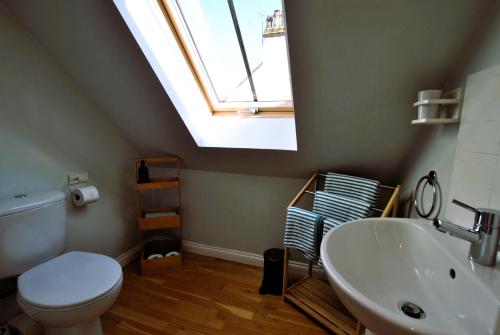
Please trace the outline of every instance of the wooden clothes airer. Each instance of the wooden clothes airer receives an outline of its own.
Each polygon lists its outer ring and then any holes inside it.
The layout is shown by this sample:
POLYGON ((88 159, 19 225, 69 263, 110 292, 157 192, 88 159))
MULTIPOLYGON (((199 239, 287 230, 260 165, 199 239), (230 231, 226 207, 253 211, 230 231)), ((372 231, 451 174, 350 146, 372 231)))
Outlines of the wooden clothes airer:
MULTIPOLYGON (((284 257, 283 300, 294 305, 327 328, 336 334, 353 335, 359 335, 364 333, 364 327, 343 305, 335 294, 331 286, 327 283, 319 279, 312 276, 313 270, 313 261, 308 260, 307 275, 289 287, 288 286, 288 278, 290 254, 290 248, 285 246, 284 257)), ((400 190, 400 184, 395 187, 380 185, 380 194, 379 199, 375 207, 372 211, 373 215, 377 217, 396 217, 398 206, 400 190)), ((326 174, 317 172, 311 177, 291 202, 287 208, 295 206, 301 202, 307 202, 302 197, 306 194, 313 195, 324 188, 326 174)), ((302 207, 311 207, 310 203, 306 204, 302 204, 302 207)))

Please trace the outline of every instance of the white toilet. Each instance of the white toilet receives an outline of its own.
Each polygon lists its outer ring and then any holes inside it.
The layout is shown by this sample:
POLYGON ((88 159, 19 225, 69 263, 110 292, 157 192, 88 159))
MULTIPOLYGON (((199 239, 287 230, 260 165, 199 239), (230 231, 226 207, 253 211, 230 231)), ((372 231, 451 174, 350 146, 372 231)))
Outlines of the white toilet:
POLYGON ((29 316, 43 325, 45 334, 87 335, 102 334, 100 316, 110 308, 117 298, 122 286, 122 270, 120 264, 110 257, 91 253, 74 251, 59 255, 64 251, 66 218, 65 199, 64 193, 57 191, 48 191, 19 195, 14 197, 0 199, 0 279, 21 274, 18 279, 18 302, 22 310, 29 316))

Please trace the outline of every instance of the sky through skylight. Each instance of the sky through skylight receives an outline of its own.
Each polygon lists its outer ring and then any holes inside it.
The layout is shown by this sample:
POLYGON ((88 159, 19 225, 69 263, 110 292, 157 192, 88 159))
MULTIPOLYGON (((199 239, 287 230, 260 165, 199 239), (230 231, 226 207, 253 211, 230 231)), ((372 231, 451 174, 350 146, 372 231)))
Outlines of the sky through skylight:
MULTIPOLYGON (((210 81, 219 102, 249 101, 253 100, 249 82, 227 0, 176 0, 210 81)), ((251 72, 254 80, 258 101, 291 100, 291 90, 289 74, 287 49, 285 36, 263 38, 263 34, 267 17, 272 16, 275 10, 283 12, 281 0, 233 0, 251 72)))

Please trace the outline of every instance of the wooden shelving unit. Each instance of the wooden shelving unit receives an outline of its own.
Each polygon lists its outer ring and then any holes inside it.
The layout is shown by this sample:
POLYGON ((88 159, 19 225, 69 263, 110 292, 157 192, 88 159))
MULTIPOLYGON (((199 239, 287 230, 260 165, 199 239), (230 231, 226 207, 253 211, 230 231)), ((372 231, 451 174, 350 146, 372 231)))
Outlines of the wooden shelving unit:
MULTIPOLYGON (((329 284, 317 278, 313 277, 313 262, 309 260, 307 274, 297 282, 290 286, 288 284, 288 269, 290 257, 290 248, 285 247, 284 264, 283 293, 283 299, 288 302, 294 305, 315 320, 334 333, 341 335, 359 335, 364 334, 365 328, 343 305, 329 284)), ((380 213, 380 217, 387 217, 391 215, 396 218, 398 206, 400 190, 400 184, 395 187, 380 186, 385 189, 384 195, 380 197, 379 203, 377 206, 377 213, 380 213)), ((320 186, 324 184, 324 180, 320 181, 319 178, 325 175, 318 172, 313 175, 294 198, 288 207, 296 206, 306 194, 314 194, 315 191, 322 190, 320 186)))
POLYGON ((178 178, 171 177, 173 178, 161 178, 151 179, 150 182, 146 183, 137 183, 136 185, 136 189, 139 190, 160 189, 179 187, 179 183, 178 178))
POLYGON ((136 174, 136 192, 138 212, 137 222, 139 229, 141 245, 141 274, 155 273, 164 270, 168 267, 182 265, 181 210, 179 170, 179 159, 175 157, 160 157, 158 158, 139 158, 134 161, 136 174), (145 244, 152 241, 144 236, 147 231, 172 229, 177 232, 176 237, 178 241, 180 255, 151 259, 145 259, 144 255, 145 249, 145 244), (143 206, 143 191, 149 191, 161 190, 164 189, 176 189, 176 202, 175 206, 147 209, 143 206), (175 176, 164 178, 152 178, 146 183, 137 183, 138 178, 137 171, 142 160, 149 166, 161 165, 163 167, 171 167, 175 172, 175 176), (156 214, 158 216, 146 217, 151 214, 156 214))

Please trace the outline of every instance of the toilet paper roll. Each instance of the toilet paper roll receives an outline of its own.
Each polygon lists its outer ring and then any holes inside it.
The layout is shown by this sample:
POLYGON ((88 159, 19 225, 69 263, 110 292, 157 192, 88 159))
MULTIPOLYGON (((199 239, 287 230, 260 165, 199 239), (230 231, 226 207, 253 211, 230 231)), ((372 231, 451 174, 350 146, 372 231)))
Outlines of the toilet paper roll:
POLYGON ((163 255, 159 254, 151 254, 153 255, 149 255, 147 258, 148 260, 160 258, 163 258, 163 255))
POLYGON ((99 198, 99 193, 95 186, 89 186, 85 187, 79 188, 73 190, 72 193, 72 197, 74 205, 79 207, 89 203, 96 202, 99 198))
POLYGON ((180 255, 180 253, 176 251, 172 251, 168 253, 164 256, 167 257, 180 255))

